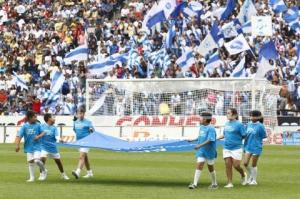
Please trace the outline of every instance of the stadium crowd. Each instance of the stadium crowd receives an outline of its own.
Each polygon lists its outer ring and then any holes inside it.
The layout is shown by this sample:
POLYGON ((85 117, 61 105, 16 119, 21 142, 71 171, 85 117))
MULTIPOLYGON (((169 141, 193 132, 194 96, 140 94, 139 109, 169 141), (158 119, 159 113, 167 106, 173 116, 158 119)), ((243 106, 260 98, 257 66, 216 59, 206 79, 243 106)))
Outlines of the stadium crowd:
MULTIPOLYGON (((213 17, 194 17, 187 21, 180 14, 176 19, 176 36, 172 45, 168 52, 171 61, 165 70, 157 65, 153 66, 149 75, 149 64, 144 53, 146 49, 152 52, 162 49, 168 29, 167 22, 154 27, 150 35, 146 35, 142 27, 144 16, 156 1, 120 0, 70 0, 66 1, 34 0, 2 0, 0 14, 0 114, 5 115, 24 115, 30 108, 39 114, 49 112, 59 115, 73 115, 78 107, 85 103, 86 83, 87 78, 125 79, 146 78, 204 78, 229 77, 241 58, 237 56, 230 56, 224 47, 219 49, 222 62, 220 67, 209 74, 205 72, 207 58, 200 55, 197 51, 199 45, 211 28, 213 17), (87 42, 89 50, 89 63, 119 53, 125 53, 130 51, 133 45, 138 53, 138 66, 130 67, 127 63, 116 64, 114 68, 102 74, 89 73, 86 62, 73 62, 65 66, 63 59, 70 50, 87 42), (43 105, 50 95, 51 82, 50 77, 51 72, 59 70, 65 75, 65 81, 61 90, 61 96, 55 107, 51 107, 43 105), (181 49, 186 46, 193 47, 196 62, 187 71, 183 71, 175 62, 181 54, 181 49), (23 90, 15 85, 13 72, 26 81, 29 89, 23 90), (198 31, 200 40, 196 38, 193 29, 198 31), (145 37, 148 42, 147 48, 144 43, 145 37)), ((245 68, 249 77, 255 76, 258 66, 258 55, 262 44, 270 39, 274 41, 280 57, 276 62, 276 69, 267 73, 266 78, 274 84, 283 86, 278 96, 278 109, 300 110, 300 76, 295 69, 297 62, 297 41, 300 41, 300 34, 283 21, 282 13, 275 13, 268 5, 268 1, 254 0, 254 4, 259 15, 272 15, 274 36, 253 38, 248 34, 244 34, 254 54, 246 54, 245 68)), ((200 0, 205 13, 209 13, 219 7, 225 5, 226 1, 209 0, 205 1, 200 0)), ((231 21, 237 16, 243 1, 237 1, 237 6, 228 19, 220 23, 220 26, 231 21)), ((300 7, 299 0, 289 0, 285 2, 288 7, 296 6, 300 7)))

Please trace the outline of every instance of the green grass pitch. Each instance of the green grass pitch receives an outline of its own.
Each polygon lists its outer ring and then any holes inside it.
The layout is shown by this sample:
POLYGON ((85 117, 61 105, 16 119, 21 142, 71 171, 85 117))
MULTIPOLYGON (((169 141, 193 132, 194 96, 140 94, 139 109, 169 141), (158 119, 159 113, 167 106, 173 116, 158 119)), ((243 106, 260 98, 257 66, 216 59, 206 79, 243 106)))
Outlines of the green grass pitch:
POLYGON ((72 149, 60 148, 65 169, 71 180, 67 181, 60 179, 59 173, 53 160, 48 160, 47 167, 49 174, 47 180, 43 182, 25 183, 28 176, 28 168, 26 162, 26 157, 23 152, 17 153, 14 152, 14 145, 10 144, 0 144, 0 199, 61 199, 74 199, 78 198, 87 199, 105 198, 112 199, 139 199, 150 198, 173 199, 212 198, 216 199, 220 198, 243 199, 262 199, 266 198, 277 199, 295 199, 300 198, 300 146, 266 146, 262 157, 259 163, 258 187, 240 186, 240 179, 236 171, 234 174, 234 180, 235 188, 228 190, 223 188, 226 182, 224 163, 221 157, 221 149, 218 150, 219 154, 216 164, 217 177, 220 188, 212 191, 208 190, 210 180, 207 168, 203 171, 199 184, 199 188, 190 191, 187 187, 192 180, 195 168, 194 152, 174 153, 165 152, 157 153, 131 153, 109 152, 93 149, 89 154, 93 171, 95 175, 93 179, 83 179, 75 180, 71 175, 71 171, 76 167, 78 155, 77 149, 72 149))

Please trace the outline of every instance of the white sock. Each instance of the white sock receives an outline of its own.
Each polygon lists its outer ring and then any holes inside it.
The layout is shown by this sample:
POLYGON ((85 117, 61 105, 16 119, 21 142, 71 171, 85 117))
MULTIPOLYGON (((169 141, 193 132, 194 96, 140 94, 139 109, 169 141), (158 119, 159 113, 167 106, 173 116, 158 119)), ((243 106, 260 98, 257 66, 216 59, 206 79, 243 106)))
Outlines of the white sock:
POLYGON ((35 159, 34 161, 38 167, 39 167, 42 172, 46 171, 45 170, 45 168, 43 162, 41 160, 35 159))
POLYGON ((77 175, 80 175, 81 169, 79 168, 77 168, 75 172, 76 172, 77 175))
POLYGON ((253 167, 252 170, 252 175, 253 181, 256 181, 257 175, 257 167, 253 167))
POLYGON ((248 172, 248 179, 247 180, 252 178, 252 167, 249 166, 247 167, 246 168, 248 172))
POLYGON ((197 170, 196 168, 194 176, 194 180, 193 184, 197 186, 199 179, 201 175, 201 170, 197 170))
POLYGON ((34 168, 35 164, 33 163, 28 163, 30 178, 30 179, 34 179, 34 168))
POLYGON ((210 172, 212 183, 212 185, 217 185, 216 172, 217 171, 212 171, 214 172, 210 172))

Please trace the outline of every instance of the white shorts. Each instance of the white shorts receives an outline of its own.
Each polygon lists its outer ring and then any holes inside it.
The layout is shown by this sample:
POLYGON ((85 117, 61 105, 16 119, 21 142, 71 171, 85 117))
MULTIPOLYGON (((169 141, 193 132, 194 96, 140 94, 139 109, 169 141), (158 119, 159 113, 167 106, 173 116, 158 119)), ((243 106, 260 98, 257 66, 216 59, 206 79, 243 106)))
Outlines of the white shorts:
POLYGON ((245 150, 245 154, 251 154, 253 156, 259 156, 259 155, 251 153, 252 152, 246 151, 245 150))
POLYGON ((79 148, 79 152, 86 153, 90 152, 89 151, 89 148, 79 148))
POLYGON ((41 153, 41 157, 48 158, 46 157, 53 159, 60 159, 60 154, 58 153, 50 153, 46 151, 42 150, 41 153))
POLYGON ((40 159, 40 155, 41 155, 40 151, 36 151, 32 153, 27 153, 27 160, 28 162, 36 159, 40 159))
POLYGON ((223 157, 224 159, 230 157, 236 160, 242 160, 243 149, 242 151, 242 149, 232 150, 223 149, 223 157))
POLYGON ((197 163, 207 162, 208 165, 214 165, 215 161, 215 159, 209 160, 203 157, 197 157, 197 163))

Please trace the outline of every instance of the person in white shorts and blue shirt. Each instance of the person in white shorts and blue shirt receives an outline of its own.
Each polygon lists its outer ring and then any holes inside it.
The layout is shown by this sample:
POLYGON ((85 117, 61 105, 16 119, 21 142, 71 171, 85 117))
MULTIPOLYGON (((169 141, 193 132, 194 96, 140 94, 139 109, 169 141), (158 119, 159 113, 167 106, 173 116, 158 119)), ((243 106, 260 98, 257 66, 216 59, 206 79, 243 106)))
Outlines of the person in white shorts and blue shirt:
POLYGON ((40 159, 41 144, 39 140, 35 140, 35 137, 41 134, 42 133, 40 124, 37 122, 37 118, 36 113, 32 111, 28 111, 26 114, 26 122, 21 128, 18 132, 18 133, 15 140, 16 146, 16 152, 20 152, 20 143, 23 137, 24 139, 24 151, 27 155, 27 162, 28 162, 30 178, 26 181, 29 182, 34 182, 35 178, 34 174, 35 164, 38 166, 41 171, 41 175, 39 179, 41 180, 45 180, 47 176, 47 171, 44 166, 43 162, 40 159))
POLYGON ((250 112, 250 116, 251 122, 248 123, 246 132, 246 136, 244 144, 244 153, 245 151, 244 165, 248 172, 248 177, 249 175, 247 182, 249 185, 257 185, 257 166, 259 158, 260 157, 262 153, 263 143, 263 139, 267 137, 266 131, 264 126, 263 123, 263 117, 261 112, 257 110, 255 110, 250 112), (252 159, 252 163, 251 168, 249 165, 251 159, 252 159))
POLYGON ((57 142, 56 137, 58 136, 58 132, 56 126, 54 126, 55 122, 55 117, 48 113, 47 112, 44 116, 44 118, 45 124, 41 125, 41 129, 42 133, 40 135, 36 136, 35 140, 41 140, 41 159, 45 165, 47 158, 48 157, 54 159, 54 160, 58 167, 61 173, 61 177, 66 180, 69 180, 68 176, 65 174, 63 166, 61 161, 61 157, 57 148, 56 143, 57 142))
POLYGON ((212 114, 208 112, 203 112, 200 114, 201 118, 201 123, 199 131, 199 135, 197 139, 193 140, 187 140, 190 141, 197 141, 197 145, 195 147, 196 151, 197 150, 196 154, 197 162, 196 170, 194 176, 194 181, 189 185, 189 189, 194 189, 196 188, 204 166, 205 162, 207 163, 208 169, 210 173, 212 183, 209 187, 209 189, 217 189, 218 187, 216 177, 216 173, 214 167, 215 160, 217 156, 216 145, 216 132, 215 128, 211 125, 210 125, 212 118, 212 114))
POLYGON ((231 108, 227 110, 227 117, 229 121, 225 124, 223 136, 217 139, 221 139, 225 138, 224 142, 223 157, 225 161, 227 180, 227 185, 225 185, 225 188, 233 188, 232 177, 233 176, 232 167, 233 167, 240 173, 241 177, 241 184, 246 186, 247 182, 247 175, 244 171, 240 165, 242 160, 243 150, 243 140, 246 135, 245 129, 243 124, 238 120, 238 114, 236 109, 235 108, 231 108))
MULTIPOLYGON (((85 115, 85 111, 82 107, 78 109, 77 114, 77 118, 74 119, 74 131, 76 135, 76 139, 79 140, 84 138, 88 136, 89 134, 94 132, 94 128, 91 121, 90 121, 84 117, 85 115)), ((84 176, 82 177, 86 178, 90 178, 94 176, 90 167, 90 163, 88 157, 89 148, 81 148, 79 149, 80 155, 77 169, 73 171, 72 170, 72 174, 77 180, 80 176, 80 173, 84 166, 85 166, 87 170, 87 174, 84 176)))

